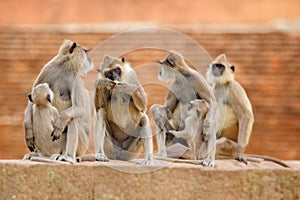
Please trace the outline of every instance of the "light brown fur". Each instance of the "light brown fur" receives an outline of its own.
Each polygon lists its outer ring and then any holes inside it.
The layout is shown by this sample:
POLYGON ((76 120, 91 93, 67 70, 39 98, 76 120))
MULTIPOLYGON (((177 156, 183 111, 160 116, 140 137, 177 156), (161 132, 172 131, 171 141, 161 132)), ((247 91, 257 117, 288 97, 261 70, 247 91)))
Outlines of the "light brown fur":
MULTIPOLYGON (((54 95, 52 104, 58 111, 60 115, 54 124, 54 129, 51 135, 54 141, 59 139, 66 140, 61 143, 63 146, 63 151, 57 154, 53 154, 50 159, 74 163, 76 158, 81 159, 88 146, 91 122, 91 116, 90 99, 81 77, 93 68, 93 63, 87 55, 87 50, 79 45, 69 40, 65 40, 61 46, 57 55, 43 67, 33 86, 34 87, 42 83, 47 83, 53 92, 54 95), (66 139, 63 139, 63 132, 67 127, 66 139)), ((24 123, 26 144, 31 151, 35 151, 35 134, 32 122, 33 117, 32 113, 33 105, 30 101, 26 107, 24 123)), ((47 142, 52 143, 52 141, 44 141, 47 142)))
POLYGON ((228 61, 225 54, 221 54, 210 64, 206 75, 208 82, 212 85, 215 97, 218 103, 220 114, 219 132, 217 144, 217 154, 230 155, 235 156, 239 160, 247 163, 244 153, 245 148, 248 144, 251 133, 254 120, 251 104, 244 89, 238 82, 234 80, 234 67, 228 61))
POLYGON ((200 159, 204 159, 203 165, 209 166, 213 166, 215 155, 215 138, 217 131, 218 114, 215 99, 207 83, 200 73, 190 68, 185 62, 183 57, 176 52, 170 51, 166 58, 159 62, 162 66, 159 75, 159 79, 166 82, 172 82, 167 93, 165 104, 164 106, 158 105, 153 105, 150 110, 152 117, 156 123, 156 127, 158 147, 158 155, 163 156, 163 157, 182 154, 189 148, 186 140, 174 137, 174 135, 169 132, 171 130, 180 131, 184 129, 185 120, 188 115, 187 111, 190 101, 198 99, 204 99, 209 105, 209 110, 207 113, 203 122, 203 142, 201 146, 198 158, 200 159), (179 148, 180 145, 183 148, 179 148))
POLYGON ((153 151, 152 134, 148 117, 146 114, 146 95, 138 80, 136 73, 125 60, 105 55, 100 69, 98 69, 99 73, 99 78, 95 84, 95 105, 96 111, 95 134, 95 147, 96 151, 95 156, 96 160, 103 161, 108 161, 108 159, 129 160, 136 158, 139 154, 143 145, 146 158, 141 162, 144 164, 151 164, 153 159, 153 151))

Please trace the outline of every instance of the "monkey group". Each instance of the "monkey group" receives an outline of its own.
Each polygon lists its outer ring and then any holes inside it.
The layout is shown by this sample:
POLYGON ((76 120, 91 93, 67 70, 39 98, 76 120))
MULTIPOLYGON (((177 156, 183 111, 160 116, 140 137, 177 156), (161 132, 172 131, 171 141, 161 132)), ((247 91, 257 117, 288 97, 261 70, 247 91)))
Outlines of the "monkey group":
MULTIPOLYGON (((94 99, 95 123, 94 136, 95 152, 92 156, 92 160, 106 162, 111 159, 124 160, 131 160, 139 157, 142 150, 144 151, 144 158, 140 164, 150 165, 156 157, 163 160, 176 159, 199 161, 203 166, 214 166, 215 157, 223 157, 234 158, 247 164, 247 155, 244 155, 244 151, 249 141, 254 121, 253 113, 250 101, 244 89, 234 78, 235 67, 228 62, 225 54, 221 54, 209 64, 205 79, 200 73, 189 66, 182 55, 174 51, 170 51, 164 59, 157 61, 161 66, 158 76, 159 80, 170 83, 166 96, 164 105, 153 104, 149 110, 151 118, 155 124, 158 151, 154 156, 153 149, 152 133, 149 117, 146 113, 147 109, 147 96, 135 72, 129 63, 122 57, 121 58, 105 55, 98 70, 98 76, 94 88, 94 99)), ((34 83, 25 112, 24 127, 26 145, 31 152, 25 155, 23 159, 75 163, 85 159, 85 153, 88 148, 90 138, 92 117, 92 109, 90 105, 90 97, 82 79, 94 66, 88 54, 89 50, 70 40, 65 40, 59 49, 58 54, 44 66, 34 83)))

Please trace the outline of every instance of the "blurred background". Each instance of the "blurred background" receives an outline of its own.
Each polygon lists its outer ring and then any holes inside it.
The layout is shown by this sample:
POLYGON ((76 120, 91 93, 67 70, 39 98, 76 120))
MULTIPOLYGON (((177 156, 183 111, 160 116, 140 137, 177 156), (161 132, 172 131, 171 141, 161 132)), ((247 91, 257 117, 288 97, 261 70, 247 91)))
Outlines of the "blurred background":
MULTIPOLYGON (((236 79, 244 86, 252 103, 255 118, 255 122, 250 142, 246 150, 247 153, 269 155, 288 160, 300 159, 300 78, 300 0, 257 0, 249 1, 222 0, 200 1, 188 0, 154 0, 150 1, 124 0, 115 1, 93 0, 53 0, 49 1, 35 0, 20 1, 16 0, 5 1, 1 0, 0 15, 0 102, 1 106, 0 119, 0 159, 21 159, 25 153, 29 152, 24 143, 23 121, 25 108, 27 103, 27 95, 31 90, 32 85, 41 68, 56 54, 62 41, 67 38, 75 41, 89 48, 93 48, 110 37, 118 33, 140 27, 156 26, 172 29, 187 35, 203 46, 210 56, 214 58, 221 53, 225 53, 231 63, 236 66, 236 79)), ((157 50, 138 50, 126 53, 125 57, 134 67, 143 65, 164 57, 167 53, 157 50)), ((158 85, 145 85, 145 89, 148 94, 149 106, 155 103, 163 104, 166 89, 158 85)), ((141 80, 156 78, 157 74, 156 68, 143 67, 138 74, 141 80)), ((93 84, 97 76, 96 69, 85 78, 86 85, 92 96, 93 84)), ((127 47, 131 41, 125 40, 111 47, 112 50, 127 47)), ((187 53, 190 49, 188 45, 179 41, 173 41, 187 53)), ((93 133, 89 152, 94 152, 93 133)), ((201 72, 204 76, 207 63, 203 63, 201 72)), ((136 36, 136 40, 142 39, 142 34, 136 36)), ((155 38, 148 37, 149 43, 155 38)))

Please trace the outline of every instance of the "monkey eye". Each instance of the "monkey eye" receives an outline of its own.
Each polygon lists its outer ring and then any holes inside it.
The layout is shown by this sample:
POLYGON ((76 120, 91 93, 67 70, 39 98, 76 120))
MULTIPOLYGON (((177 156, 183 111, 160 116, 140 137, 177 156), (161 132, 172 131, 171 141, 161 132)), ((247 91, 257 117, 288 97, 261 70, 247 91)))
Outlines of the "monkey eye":
POLYGON ((171 59, 167 58, 167 60, 168 64, 172 67, 175 67, 174 63, 171 59))
POLYGON ((222 64, 216 63, 212 65, 214 66, 212 67, 215 67, 219 69, 224 70, 225 68, 226 67, 222 64))

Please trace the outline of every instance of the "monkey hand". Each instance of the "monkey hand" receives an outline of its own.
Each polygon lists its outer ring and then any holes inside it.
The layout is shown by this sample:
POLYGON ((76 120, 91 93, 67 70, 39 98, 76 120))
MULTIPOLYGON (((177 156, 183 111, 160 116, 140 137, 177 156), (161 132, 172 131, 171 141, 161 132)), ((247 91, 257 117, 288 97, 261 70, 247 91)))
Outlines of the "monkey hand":
POLYGON ((62 134, 64 130, 67 125, 68 119, 67 114, 64 112, 63 111, 57 120, 54 125, 54 128, 51 134, 52 140, 53 141, 58 140, 62 134))
POLYGON ((97 89, 100 89, 104 87, 108 89, 112 89, 110 90, 114 89, 114 88, 117 83, 107 78, 103 78, 105 79, 98 79, 96 82, 97 89))
POLYGON ((202 161, 202 165, 208 167, 213 167, 214 165, 214 161, 210 159, 207 158, 202 161))
POLYGON ((26 138, 25 143, 26 141, 26 145, 31 152, 33 152, 35 149, 34 140, 36 139, 33 137, 29 137, 31 138, 26 138))

